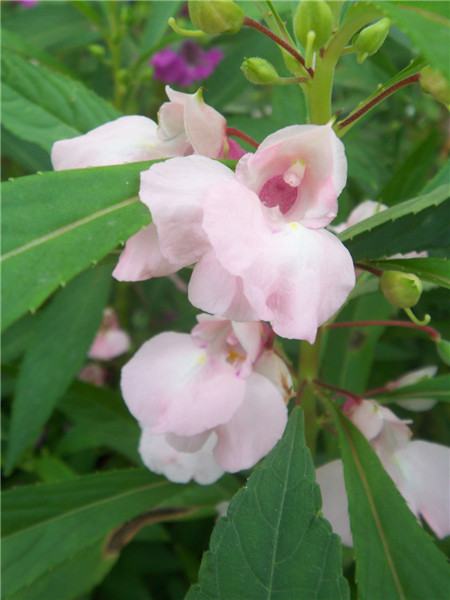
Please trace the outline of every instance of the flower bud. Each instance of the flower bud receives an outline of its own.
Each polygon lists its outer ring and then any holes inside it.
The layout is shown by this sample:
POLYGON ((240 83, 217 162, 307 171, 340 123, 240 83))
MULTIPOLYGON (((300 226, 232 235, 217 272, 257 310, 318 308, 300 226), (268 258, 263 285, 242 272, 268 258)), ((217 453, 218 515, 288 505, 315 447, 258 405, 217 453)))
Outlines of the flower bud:
POLYGON ((360 64, 368 57, 376 53, 382 46, 389 32, 391 22, 389 18, 384 18, 363 29, 356 37, 353 42, 353 46, 357 53, 357 59, 360 64))
POLYGON ((420 298, 422 291, 422 284, 420 279, 414 274, 394 271, 385 271, 380 278, 380 287, 387 300, 394 306, 401 308, 410 308, 417 304, 420 298))
POLYGON ((429 66, 427 66, 420 71, 420 84, 423 90, 434 97, 438 101, 442 103, 446 106, 450 106, 450 84, 441 74, 433 69, 429 66))
POLYGON ((188 4, 190 19, 195 27, 208 34, 236 33, 241 29, 245 15, 242 9, 236 3, 231 0, 201 0, 203 1, 190 0, 188 4))
POLYGON ((280 78, 274 66, 268 61, 262 58, 256 57, 251 57, 244 60, 240 68, 247 80, 254 84, 260 85, 276 83, 280 78))
POLYGON ((436 341, 437 350, 438 354, 442 360, 446 365, 450 366, 450 341, 442 339, 437 342, 436 341))
POLYGON ((330 37, 332 32, 333 24, 333 14, 328 3, 324 0, 301 0, 296 9, 293 20, 294 31, 297 38, 302 44, 306 48, 308 44, 308 34, 311 32, 315 33, 312 45, 313 50, 317 50, 324 46, 330 37))

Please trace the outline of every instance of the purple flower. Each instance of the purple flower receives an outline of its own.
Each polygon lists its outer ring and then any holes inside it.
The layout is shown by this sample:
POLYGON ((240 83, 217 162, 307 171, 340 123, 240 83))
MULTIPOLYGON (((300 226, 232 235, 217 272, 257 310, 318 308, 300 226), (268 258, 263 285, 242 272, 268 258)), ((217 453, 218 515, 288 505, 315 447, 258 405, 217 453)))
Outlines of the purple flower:
POLYGON ((39 0, 16 0, 16 2, 27 8, 30 8, 34 6, 38 3, 39 0))
POLYGON ((216 47, 209 50, 205 50, 199 45, 191 40, 186 40, 177 51, 169 47, 157 52, 149 62, 154 68, 154 76, 155 78, 168 84, 177 84, 181 86, 188 86, 197 81, 205 79, 213 73, 216 67, 223 57, 222 51, 216 47))

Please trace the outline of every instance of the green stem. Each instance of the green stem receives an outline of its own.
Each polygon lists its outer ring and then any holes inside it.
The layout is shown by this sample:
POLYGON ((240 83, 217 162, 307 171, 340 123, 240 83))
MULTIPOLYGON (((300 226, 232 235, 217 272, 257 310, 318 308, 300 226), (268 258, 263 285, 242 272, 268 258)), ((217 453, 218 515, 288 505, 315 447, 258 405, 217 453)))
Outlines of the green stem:
POLYGON ((298 393, 297 400, 304 412, 305 424, 305 432, 306 442, 310 450, 314 455, 316 448, 317 436, 319 428, 318 421, 316 395, 314 387, 314 381, 318 375, 319 367, 320 337, 320 330, 313 346, 307 342, 300 342, 299 353, 298 378, 298 393))
POLYGON ((122 107, 122 101, 125 90, 121 78, 121 62, 122 28, 119 22, 118 3, 114 2, 107 2, 107 14, 109 29, 105 42, 106 41, 111 57, 111 64, 114 90, 113 101, 114 105, 121 110, 122 107))
POLYGON ((314 77, 304 86, 308 109, 310 123, 319 124, 327 124, 332 118, 332 94, 335 70, 337 63, 345 48, 356 32, 379 16, 380 12, 374 9, 363 7, 358 7, 331 39, 321 56, 317 53, 317 63, 315 67, 314 77))

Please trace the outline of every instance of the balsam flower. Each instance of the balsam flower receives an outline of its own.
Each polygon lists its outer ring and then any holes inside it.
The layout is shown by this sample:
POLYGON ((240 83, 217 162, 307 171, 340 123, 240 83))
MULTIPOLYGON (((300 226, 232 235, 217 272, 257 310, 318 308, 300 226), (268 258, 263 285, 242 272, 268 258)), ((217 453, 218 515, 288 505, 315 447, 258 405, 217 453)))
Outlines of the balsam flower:
POLYGON ((183 86, 188 86, 196 82, 208 78, 215 70, 217 66, 223 58, 223 52, 218 48, 213 48, 206 50, 201 46, 192 40, 186 40, 181 44, 180 48, 176 50, 169 47, 161 50, 154 54, 149 63, 154 67, 154 77, 159 80, 165 83, 183 86))
MULTIPOLYGON (((437 366, 431 366, 424 367, 408 373, 386 385, 388 390, 394 390, 403 387, 412 385, 426 379, 434 377, 437 371, 437 366)), ((431 409, 436 403, 437 401, 431 398, 422 397, 411 400, 397 400, 396 403, 403 408, 415 412, 423 411, 431 409)))
POLYGON ((117 316, 114 310, 107 307, 104 311, 103 318, 100 328, 93 342, 88 354, 89 358, 100 360, 110 360, 128 351, 130 347, 130 339, 126 331, 120 328, 117 316))
POLYGON ((226 136, 226 120, 220 113, 205 103, 200 90, 194 94, 187 94, 176 91, 167 86, 165 90, 170 100, 161 106, 158 116, 159 124, 144 116, 124 116, 100 126, 83 135, 57 142, 52 146, 51 158, 54 169, 59 170, 114 165, 179 156, 197 153, 214 158, 237 158, 243 154, 242 149, 226 136))
POLYGON ((143 431, 140 448, 142 459, 152 470, 163 474, 175 481, 186 481, 193 478, 202 483, 213 481, 224 471, 235 472, 252 466, 272 448, 283 433, 287 419, 286 398, 290 394, 291 381, 287 368, 271 348, 266 347, 267 338, 266 327, 259 323, 235 323, 201 314, 198 325, 188 334, 164 332, 148 341, 123 368, 121 384, 123 396, 130 411, 138 421, 143 431))
POLYGON ((336 213, 337 196, 345 183, 346 165, 342 145, 329 126, 293 126, 277 132, 265 140, 255 154, 244 156, 237 166, 236 175, 222 164, 197 156, 173 159, 153 166, 141 175, 140 199, 150 208, 154 226, 151 230, 153 252, 151 256, 143 250, 138 254, 146 260, 138 266, 125 254, 114 275, 122 279, 128 279, 126 271, 158 275, 171 273, 190 264, 195 264, 189 287, 189 298, 194 305, 203 310, 235 320, 269 320, 277 334, 286 337, 314 341, 317 328, 340 308, 354 284, 355 275, 351 256, 334 234, 317 227, 328 223, 336 213), (278 178, 287 181, 278 196, 276 190, 278 178), (284 189, 290 188, 288 203, 285 197, 284 189))
MULTIPOLYGON (((439 538, 450 534, 450 493, 449 482, 450 450, 444 446, 419 440, 410 441, 412 433, 406 422, 398 419, 392 411, 372 400, 364 400, 359 404, 353 405, 349 412, 349 417, 369 441, 412 512, 418 517, 422 517, 439 538)), ((323 513, 333 526, 334 531, 340 535, 344 544, 352 546, 352 538, 348 513, 348 504, 344 481, 342 461, 335 460, 317 469, 317 481, 320 486, 323 500, 323 513)))

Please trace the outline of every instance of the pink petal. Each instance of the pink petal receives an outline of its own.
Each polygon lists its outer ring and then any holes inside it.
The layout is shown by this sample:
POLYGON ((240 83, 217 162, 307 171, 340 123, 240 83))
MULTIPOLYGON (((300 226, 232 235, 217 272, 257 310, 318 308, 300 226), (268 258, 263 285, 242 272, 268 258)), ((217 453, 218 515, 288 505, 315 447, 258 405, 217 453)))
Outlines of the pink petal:
MULTIPOLYGON (((395 381, 388 384, 395 389, 401 387, 412 385, 424 379, 431 378, 437 373, 437 366, 429 366, 413 371, 404 375, 395 381)), ((425 398, 419 398, 412 400, 399 400, 395 403, 414 412, 429 410, 436 404, 436 400, 425 398)))
POLYGON ((285 362, 272 350, 266 350, 260 356, 254 366, 254 371, 261 374, 272 382, 282 394, 285 402, 287 402, 292 395, 293 387, 292 379, 288 368, 285 362))
POLYGON ((261 375, 254 373, 246 380, 247 386, 244 400, 232 418, 226 423, 217 427, 218 443, 214 450, 215 457, 219 465, 227 471, 234 472, 251 467, 270 451, 282 436, 287 420, 287 410, 280 393, 270 381, 261 375))
POLYGON ((152 120, 142 116, 124 116, 100 126, 81 136, 56 142, 53 146, 51 154, 52 163, 55 170, 82 168, 98 166, 114 165, 163 158, 165 155, 156 136, 156 125, 152 120))
POLYGON ((90 349, 88 354, 91 359, 106 360, 110 360, 128 351, 130 346, 130 339, 127 333, 120 329, 109 329, 111 330, 101 331, 97 335, 90 349))
POLYGON ((351 547, 353 544, 348 511, 348 503, 344 480, 342 461, 336 460, 319 467, 316 471, 316 480, 320 487, 322 498, 322 510, 325 517, 330 523, 334 532, 340 536, 343 544, 351 547))
POLYGON ((113 277, 119 281, 140 281, 155 277, 164 276, 177 272, 181 267, 177 264, 173 264, 162 255, 160 250, 158 237, 155 225, 151 224, 127 240, 125 247, 113 272, 113 277))
POLYGON ((337 233, 339 233, 360 222, 373 216, 374 215, 387 209, 388 207, 381 203, 370 200, 365 200, 353 209, 346 221, 330 228, 337 233))
POLYGON ((337 214, 337 198, 345 185, 347 174, 347 166, 344 147, 333 131, 330 125, 293 125, 280 130, 268 136, 260 145, 254 154, 247 154, 239 161, 236 171, 237 178, 259 195, 265 183, 278 176, 283 176, 297 163, 305 166, 304 176, 298 187, 297 199, 286 215, 286 221, 299 221, 307 227, 319 228, 328 224, 337 214))
POLYGON ((400 491, 405 497, 416 515, 421 515, 438 537, 442 538, 450 534, 450 449, 437 444, 421 441, 413 441, 396 453, 394 461, 401 471, 401 477, 397 482, 400 491))
POLYGON ((233 172, 219 162, 201 156, 190 156, 181 158, 174 158, 154 165, 141 174, 140 198, 150 209, 153 221, 157 229, 162 254, 172 263, 186 266, 195 262, 209 249, 209 243, 202 229, 203 207, 207 193, 213 187, 222 185, 233 177, 233 172))
POLYGON ((237 376, 232 365, 226 361, 226 356, 209 355, 197 345, 190 335, 167 332, 158 335, 144 344, 122 370, 122 393, 129 410, 142 425, 151 429, 153 433, 174 433, 181 436, 190 436, 203 432, 229 420, 242 402, 245 391, 245 382, 237 376))
POLYGON ((191 453, 180 452, 174 449, 167 441, 166 436, 162 435, 154 435, 149 429, 144 429, 141 436, 139 447, 139 451, 144 464, 153 472, 165 475, 168 479, 176 483, 186 483, 193 478, 197 483, 205 485, 212 483, 222 476, 223 470, 217 465, 212 452, 217 439, 214 433, 210 434, 206 442, 197 452, 191 453))

